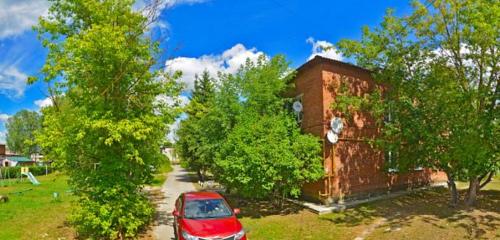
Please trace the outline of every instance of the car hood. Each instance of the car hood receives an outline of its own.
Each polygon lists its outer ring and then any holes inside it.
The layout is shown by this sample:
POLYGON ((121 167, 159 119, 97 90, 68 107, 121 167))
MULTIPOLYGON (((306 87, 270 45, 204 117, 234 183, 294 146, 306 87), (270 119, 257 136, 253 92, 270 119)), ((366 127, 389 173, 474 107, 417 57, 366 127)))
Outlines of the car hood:
POLYGON ((236 217, 232 216, 232 217, 217 219, 188 219, 184 218, 181 220, 184 229, 190 234, 200 237, 226 237, 232 235, 236 233, 242 229, 241 223, 237 219, 236 217))

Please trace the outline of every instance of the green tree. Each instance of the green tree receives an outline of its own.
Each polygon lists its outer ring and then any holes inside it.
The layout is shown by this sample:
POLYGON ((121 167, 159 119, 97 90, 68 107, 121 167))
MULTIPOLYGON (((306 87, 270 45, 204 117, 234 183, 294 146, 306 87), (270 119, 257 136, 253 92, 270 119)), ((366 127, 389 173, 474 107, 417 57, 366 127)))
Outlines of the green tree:
POLYGON ((346 113, 362 110, 373 113, 382 129, 381 134, 374 142, 383 149, 396 152, 399 157, 396 163, 402 173, 417 166, 428 167, 446 172, 451 193, 451 204, 456 205, 459 198, 455 183, 456 180, 465 180, 470 182, 466 200, 467 205, 474 205, 478 190, 489 182, 500 167, 500 154, 499 109, 498 105, 500 90, 499 66, 500 6, 497 1, 483 0, 436 0, 424 4, 417 1, 413 3, 414 11, 409 17, 395 17, 390 9, 381 25, 371 30, 365 26, 361 40, 343 40, 337 46, 348 57, 353 57, 359 65, 371 69, 375 78, 385 89, 358 98, 345 91, 338 98, 338 103, 332 106, 346 113))
MULTIPOLYGON (((44 117, 43 130, 39 132, 37 140, 47 152, 70 176, 70 183, 79 201, 70 221, 75 225, 80 236, 98 239, 110 239, 134 237, 152 218, 154 210, 142 190, 143 185, 151 182, 154 170, 164 158, 160 151, 168 125, 176 118, 177 110, 163 101, 159 101, 160 97, 174 98, 178 95, 179 87, 174 78, 161 71, 153 71, 159 49, 158 43, 148 38, 146 32, 151 21, 138 12, 131 11, 133 0, 51 0, 52 4, 46 17, 42 17, 36 27, 43 45, 49 50, 47 58, 42 70, 42 80, 53 86, 50 90, 56 100, 54 106, 43 109, 44 117)), ((31 78, 31 83, 37 79, 31 78)))
POLYGON ((204 71, 201 76, 202 77, 195 76, 194 89, 189 103, 186 107, 185 112, 188 118, 182 121, 181 122, 180 127, 177 133, 179 139, 176 143, 176 148, 183 161, 185 161, 190 169, 191 170, 196 172, 200 181, 204 181, 206 173, 212 164, 214 157, 214 152, 208 147, 210 143, 206 140, 211 137, 206 133, 211 130, 206 127, 208 113, 213 110, 215 92, 214 79, 210 77, 208 71, 204 71))
POLYGON ((301 184, 319 179, 323 174, 322 160, 320 156, 320 145, 318 139, 310 135, 301 134, 300 129, 293 116, 285 106, 290 100, 282 96, 293 76, 284 57, 278 56, 268 60, 263 56, 255 63, 248 61, 238 74, 224 80, 239 84, 239 93, 229 102, 240 107, 232 107, 232 109, 239 109, 239 113, 234 119, 234 123, 221 145, 217 155, 215 169, 218 180, 230 189, 235 190, 244 196, 254 198, 262 198, 271 197, 277 200, 282 200, 288 196, 299 196, 301 184))
POLYGON ((41 123, 42 119, 40 115, 36 111, 21 110, 11 117, 8 120, 6 124, 7 135, 6 138, 8 148, 12 151, 19 153, 28 157, 35 153, 40 153, 40 148, 35 142, 35 132, 41 128, 41 123))

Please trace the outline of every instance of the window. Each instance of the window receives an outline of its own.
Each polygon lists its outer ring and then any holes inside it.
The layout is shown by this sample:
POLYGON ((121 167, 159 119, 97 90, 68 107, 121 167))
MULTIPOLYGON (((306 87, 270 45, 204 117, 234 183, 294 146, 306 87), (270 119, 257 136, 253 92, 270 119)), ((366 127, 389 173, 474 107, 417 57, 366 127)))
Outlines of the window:
POLYGON ((184 213, 184 217, 190 219, 206 219, 223 218, 232 216, 232 212, 223 199, 206 199, 202 200, 192 200, 186 201, 185 206, 184 213))

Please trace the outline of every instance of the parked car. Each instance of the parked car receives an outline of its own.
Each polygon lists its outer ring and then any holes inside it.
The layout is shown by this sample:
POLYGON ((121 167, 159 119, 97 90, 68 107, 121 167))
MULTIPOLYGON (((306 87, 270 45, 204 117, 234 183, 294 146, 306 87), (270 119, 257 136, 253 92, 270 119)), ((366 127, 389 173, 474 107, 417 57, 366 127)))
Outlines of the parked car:
POLYGON ((176 201, 175 208, 173 212, 174 220, 174 230, 176 239, 183 240, 246 240, 246 234, 241 224, 236 216, 241 211, 238 209, 231 209, 226 201, 220 194, 213 192, 190 192, 181 194, 176 201))

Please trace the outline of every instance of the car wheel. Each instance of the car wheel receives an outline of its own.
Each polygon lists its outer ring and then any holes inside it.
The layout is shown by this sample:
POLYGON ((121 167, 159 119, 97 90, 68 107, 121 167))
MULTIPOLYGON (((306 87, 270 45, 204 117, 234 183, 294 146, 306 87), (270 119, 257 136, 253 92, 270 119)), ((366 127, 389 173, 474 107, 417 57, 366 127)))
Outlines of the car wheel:
POLYGON ((177 230, 177 225, 175 219, 174 221, 173 227, 174 229, 174 239, 176 240, 180 239, 179 238, 177 230))

